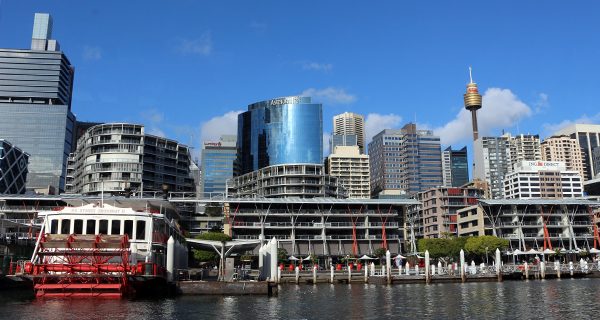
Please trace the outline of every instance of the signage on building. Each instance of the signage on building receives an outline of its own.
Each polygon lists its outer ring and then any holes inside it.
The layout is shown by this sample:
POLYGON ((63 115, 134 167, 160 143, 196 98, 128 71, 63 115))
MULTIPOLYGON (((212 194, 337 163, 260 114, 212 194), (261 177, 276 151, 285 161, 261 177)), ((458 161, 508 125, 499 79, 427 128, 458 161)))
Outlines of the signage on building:
POLYGON ((221 147, 221 142, 204 142, 204 144, 203 142, 204 146, 212 146, 221 147))
POLYGON ((299 97, 288 97, 290 98, 285 98, 275 99, 271 100, 270 106, 271 105, 272 106, 276 105, 291 104, 299 104, 300 102, 299 97))
POLYGON ((419 130, 416 132, 420 135, 433 135, 433 132, 430 130, 419 130))
POLYGON ((561 163, 562 162, 556 162, 538 161, 528 161, 527 164, 528 166, 545 167, 559 167, 561 163))

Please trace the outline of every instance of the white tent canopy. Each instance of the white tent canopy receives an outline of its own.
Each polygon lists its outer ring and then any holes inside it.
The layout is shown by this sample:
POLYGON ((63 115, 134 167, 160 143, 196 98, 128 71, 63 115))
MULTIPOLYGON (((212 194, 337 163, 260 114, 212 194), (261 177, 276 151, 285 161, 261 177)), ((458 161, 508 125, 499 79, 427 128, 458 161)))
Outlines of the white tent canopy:
POLYGON ((405 259, 407 258, 399 254, 397 256, 392 259, 405 259))
POLYGON ((370 260, 375 259, 377 258, 372 258, 366 255, 364 255, 361 257, 357 259, 364 260, 370 260))
POLYGON ((301 259, 299 259, 294 256, 291 256, 287 259, 291 261, 297 261, 301 259))

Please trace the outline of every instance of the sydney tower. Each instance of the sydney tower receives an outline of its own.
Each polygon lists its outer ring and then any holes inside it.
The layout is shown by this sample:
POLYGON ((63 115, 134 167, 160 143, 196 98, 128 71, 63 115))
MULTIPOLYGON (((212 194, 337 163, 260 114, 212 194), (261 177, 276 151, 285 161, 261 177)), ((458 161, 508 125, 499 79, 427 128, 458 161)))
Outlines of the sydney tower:
POLYGON ((479 93, 477 88, 477 84, 472 82, 471 68, 469 68, 470 72, 470 78, 471 82, 467 86, 467 92, 463 95, 464 97, 465 108, 470 111, 472 116, 473 136, 473 141, 477 140, 478 136, 477 115, 477 110, 482 108, 482 97, 479 93))

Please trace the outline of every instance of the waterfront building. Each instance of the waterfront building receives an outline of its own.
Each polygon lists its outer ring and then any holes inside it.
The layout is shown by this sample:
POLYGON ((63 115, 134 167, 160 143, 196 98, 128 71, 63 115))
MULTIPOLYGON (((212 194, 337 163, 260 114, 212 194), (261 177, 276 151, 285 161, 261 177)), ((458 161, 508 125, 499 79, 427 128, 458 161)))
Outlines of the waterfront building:
POLYGON ((557 135, 567 135, 576 140, 577 140, 582 150, 581 152, 582 156, 583 164, 585 168, 585 175, 583 176, 584 180, 592 179, 596 171, 597 171, 592 160, 593 149, 600 146, 600 125, 588 124, 575 124, 559 131, 554 134, 557 135))
MULTIPOLYGON (((365 135, 365 131, 364 116, 358 114, 346 112, 345 113, 337 115, 333 117, 333 131, 332 135, 341 135, 345 136, 352 135, 356 136, 356 145, 358 145, 361 154, 365 154, 365 144, 366 140, 365 135)), ((334 149, 333 145, 330 150, 334 149)), ((346 145, 351 145, 349 144, 343 144, 346 145)))
POLYGON ((347 189, 349 198, 354 199, 370 199, 369 160, 369 155, 361 154, 358 146, 337 146, 330 155, 326 159, 326 173, 339 178, 339 182, 347 189))
POLYGON ((592 213, 597 202, 583 199, 554 199, 510 199, 494 200, 480 199, 478 207, 465 208, 459 212, 459 235, 491 235, 510 240, 509 250, 518 249, 522 251, 533 249, 539 250, 550 249, 564 249, 572 251, 579 250, 587 250, 594 245, 594 239, 600 240, 597 232, 594 226, 595 222, 592 213))
POLYGON ((12 145, 10 142, 0 139, 0 194, 21 194, 25 193, 26 187, 26 181, 28 170, 28 163, 29 155, 17 147, 12 145))
POLYGON ((124 123, 108 123, 94 126, 88 129, 78 142, 74 158, 73 192, 84 195, 98 195, 102 193, 116 195, 125 194, 129 187, 137 192, 145 192, 162 193, 165 187, 172 192, 195 192, 195 187, 190 171, 191 158, 188 147, 173 140, 146 134, 144 125, 124 123))
POLYGON ((333 134, 331 137, 329 146, 330 148, 329 150, 331 154, 337 146, 358 146, 357 141, 357 136, 355 135, 339 135, 333 134))
POLYGON ((66 160, 72 149, 75 117, 71 111, 71 104, 74 74, 75 69, 60 48, 56 40, 51 40, 53 21, 49 14, 35 13, 34 28, 30 50, 22 49, 0 49, 0 122, 0 137, 9 141, 30 155, 27 178, 27 189, 34 189, 51 187, 61 191, 65 190, 66 160))
POLYGON ((439 187, 418 193, 414 198, 421 202, 423 206, 412 206, 407 209, 406 218, 414 223, 415 239, 422 238, 441 238, 445 236, 455 236, 457 233, 457 211, 465 207, 476 205, 479 199, 484 198, 485 194, 484 190, 476 188, 458 188, 439 187))
POLYGON ((582 178, 579 171, 567 171, 564 162, 532 161, 523 161, 514 165, 514 170, 506 175, 504 182, 504 198, 507 199, 557 199, 579 197, 583 197, 583 191, 582 178))
POLYGON ((475 178, 459 187, 462 188, 474 188, 481 189, 485 191, 485 195, 484 198, 486 199, 490 199, 489 190, 489 185, 487 181, 482 180, 478 178, 475 178))
POLYGON ((579 140, 565 135, 555 136, 547 138, 541 143, 542 157, 542 161, 555 161, 564 162, 567 170, 570 171, 579 171, 581 177, 586 181, 587 172, 587 168, 584 164, 583 160, 584 156, 582 152, 582 149, 579 144, 579 140))
POLYGON ((512 137, 510 133, 506 133, 501 137, 506 137, 509 139, 510 149, 510 169, 514 168, 514 166, 523 161, 541 161, 542 159, 539 135, 528 135, 520 134, 512 137))
POLYGON ((348 198, 348 192, 337 177, 325 174, 325 169, 323 164, 286 164, 284 165, 276 165, 270 166, 239 176, 227 181, 227 198, 253 198, 257 197, 276 198, 306 198, 323 197, 344 198, 348 198))
MULTIPOLYGON (((269 240, 274 237, 278 239, 279 246, 287 250, 288 254, 298 257, 316 254, 322 263, 329 257, 340 258, 350 254, 357 256, 372 255, 380 247, 387 247, 393 256, 404 251, 404 211, 406 206, 418 204, 416 200, 406 199, 345 199, 323 198, 303 199, 299 198, 277 199, 256 198, 252 199, 229 199, 226 204, 225 233, 231 235, 234 240, 261 239, 269 240)), ((254 256, 258 253, 258 248, 253 251, 254 256)))
POLYGON ((396 189, 408 194, 412 194, 439 186, 443 185, 441 149, 439 136, 435 136, 433 130, 418 130, 415 124, 409 123, 401 129, 386 129, 376 134, 368 145, 370 160, 371 197, 376 197, 382 190, 396 189))
POLYGON ((226 181, 237 176, 237 136, 233 135, 222 135, 219 141, 204 141, 202 146, 201 167, 201 181, 200 192, 201 196, 206 198, 219 197, 223 198, 227 190, 227 186, 226 181))
POLYGON ((600 174, 600 146, 596 147, 592 150, 592 160, 594 171, 594 178, 597 178, 600 174))
POLYGON ((503 199, 503 186, 502 182, 507 174, 510 170, 510 143, 508 137, 479 137, 474 143, 474 152, 475 176, 488 182, 489 186, 490 199, 503 199))
POLYGON ((316 164, 323 165, 323 130, 322 103, 312 103, 311 97, 291 96, 262 101, 249 105, 247 111, 238 115, 238 167, 240 176, 269 166, 287 164, 316 164))
POLYGON ((469 180, 467 150, 466 146, 459 150, 452 150, 450 146, 442 152, 443 178, 443 186, 448 187, 458 187, 470 181, 469 180))

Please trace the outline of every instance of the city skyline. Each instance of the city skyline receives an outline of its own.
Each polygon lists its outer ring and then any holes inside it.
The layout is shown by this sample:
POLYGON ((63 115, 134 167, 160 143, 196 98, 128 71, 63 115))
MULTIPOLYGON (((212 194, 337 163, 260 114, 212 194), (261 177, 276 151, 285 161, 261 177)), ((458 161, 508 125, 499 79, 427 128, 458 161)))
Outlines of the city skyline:
POLYGON ((368 143, 373 135, 384 129, 396 129, 416 119, 419 129, 433 129, 443 145, 466 146, 472 155, 470 115, 463 107, 462 95, 469 80, 468 67, 473 67, 473 78, 483 96, 483 106, 478 115, 480 136, 499 136, 502 132, 539 134, 542 139, 573 123, 600 123, 600 113, 596 112, 594 86, 597 46, 590 40, 599 24, 592 15, 594 3, 584 13, 576 7, 549 4, 544 2, 519 3, 519 11, 513 10, 513 2, 472 7, 440 2, 433 6, 387 2, 376 6, 360 3, 346 5, 306 3, 301 6, 281 3, 241 4, 231 5, 190 1, 176 6, 159 3, 142 7, 134 3, 123 3, 116 12, 108 5, 70 1, 55 3, 32 1, 25 3, 6 0, 0 3, 0 47, 22 49, 30 47, 32 20, 35 12, 49 12, 54 18, 53 34, 60 40, 61 48, 77 68, 72 107, 79 121, 144 123, 151 134, 161 135, 188 144, 189 134, 193 132, 195 141, 216 140, 223 134, 235 134, 237 116, 247 105, 272 98, 304 94, 323 104, 324 153, 328 154, 328 136, 332 130, 330 118, 346 111, 364 115, 368 143))

